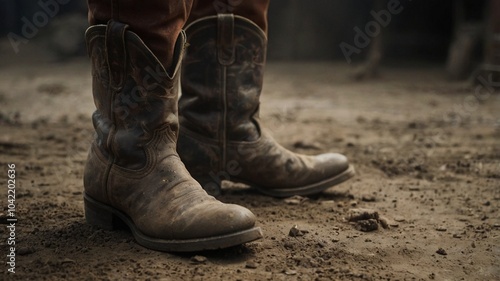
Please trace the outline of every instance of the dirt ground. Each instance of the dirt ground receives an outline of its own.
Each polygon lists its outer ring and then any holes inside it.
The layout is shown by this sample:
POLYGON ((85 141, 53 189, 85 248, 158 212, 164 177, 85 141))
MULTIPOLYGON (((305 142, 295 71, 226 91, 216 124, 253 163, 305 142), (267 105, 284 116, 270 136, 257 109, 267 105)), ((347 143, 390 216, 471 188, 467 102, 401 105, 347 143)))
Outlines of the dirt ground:
POLYGON ((225 183, 225 191, 219 200, 240 204, 253 210, 264 233, 264 238, 246 245, 224 250, 185 254, 175 254, 152 251, 137 245, 126 229, 116 232, 104 231, 87 225, 84 220, 82 174, 88 147, 93 134, 90 118, 93 109, 88 59, 79 59, 64 62, 17 64, 6 63, 0 70, 0 163, 2 224, 7 223, 7 165, 14 162, 16 174, 16 247, 15 274, 9 273, 7 263, 9 230, 4 225, 0 228, 2 261, 0 271, 2 280, 319 280, 500 280, 500 94, 484 90, 477 95, 469 83, 446 82, 443 65, 417 63, 390 65, 383 68, 381 78, 357 83, 348 77, 353 68, 345 63, 268 63, 260 115, 276 139, 289 149, 306 154, 334 151, 346 154, 357 169, 356 177, 317 196, 277 199, 264 196, 241 185, 225 183), (365 209, 371 219, 358 221, 353 209, 365 209))

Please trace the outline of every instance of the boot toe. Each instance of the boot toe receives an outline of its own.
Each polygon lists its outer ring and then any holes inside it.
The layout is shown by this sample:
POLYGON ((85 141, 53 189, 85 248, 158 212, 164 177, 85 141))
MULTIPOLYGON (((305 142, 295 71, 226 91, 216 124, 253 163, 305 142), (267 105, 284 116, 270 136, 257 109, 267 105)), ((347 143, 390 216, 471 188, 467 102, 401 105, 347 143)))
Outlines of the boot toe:
POLYGON ((314 156, 317 164, 318 171, 323 171, 326 177, 333 176, 339 174, 343 172, 349 168, 349 162, 347 157, 341 154, 337 153, 327 153, 314 156))
POLYGON ((193 210, 183 216, 183 227, 178 228, 179 231, 176 236, 184 238, 202 238, 225 235, 235 233, 253 228, 255 226, 256 218, 252 212, 246 208, 236 205, 217 202, 218 203, 199 206, 198 210, 193 210))
POLYGON ((254 214, 248 209, 244 207, 232 204, 227 205, 229 210, 227 215, 226 224, 225 222, 227 228, 235 232, 244 230, 249 229, 255 226, 256 218, 254 214))

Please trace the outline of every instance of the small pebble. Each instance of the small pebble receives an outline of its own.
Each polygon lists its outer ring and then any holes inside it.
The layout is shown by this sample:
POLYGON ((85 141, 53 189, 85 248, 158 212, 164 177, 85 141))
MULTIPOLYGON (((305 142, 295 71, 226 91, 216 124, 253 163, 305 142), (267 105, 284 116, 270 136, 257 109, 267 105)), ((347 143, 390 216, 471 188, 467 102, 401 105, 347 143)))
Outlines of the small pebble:
POLYGON ((196 255, 192 257, 191 257, 190 261, 193 263, 203 263, 207 261, 207 258, 205 256, 196 255))
POLYGON ((362 201, 367 202, 374 202, 376 201, 376 197, 372 195, 363 195, 361 199, 362 201))
POLYGON ((321 205, 330 206, 335 205, 336 202, 333 200, 324 200, 326 201, 321 201, 320 203, 321 205))
POLYGON ((396 222, 391 220, 390 222, 389 220, 389 226, 392 227, 399 227, 399 224, 396 222))
POLYGON ((436 228, 436 231, 444 232, 447 231, 447 228, 443 226, 440 226, 436 228))
POLYGON ((257 268, 257 264, 256 263, 252 261, 248 261, 245 266, 247 268, 253 269, 257 268))
POLYGON ((447 253, 443 248, 439 248, 436 252, 438 254, 443 255, 447 255, 447 253))
POLYGON ((405 222, 406 221, 404 217, 399 216, 395 216, 394 219, 394 221, 399 222, 405 222))
POLYGON ((295 196, 284 199, 284 202, 289 205, 299 205, 305 201, 307 201, 307 198, 300 196, 297 195, 295 196))
POLYGON ((303 236, 305 233, 305 231, 300 230, 297 225, 294 225, 289 231, 289 236, 294 237, 303 236))

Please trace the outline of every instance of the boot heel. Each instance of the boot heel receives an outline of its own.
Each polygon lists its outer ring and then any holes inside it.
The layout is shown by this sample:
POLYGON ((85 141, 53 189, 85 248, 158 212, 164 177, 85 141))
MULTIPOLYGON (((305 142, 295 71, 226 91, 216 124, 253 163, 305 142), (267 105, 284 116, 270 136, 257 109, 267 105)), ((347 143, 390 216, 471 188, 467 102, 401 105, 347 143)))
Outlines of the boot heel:
POLYGON ((210 195, 215 196, 220 196, 222 192, 221 187, 221 181, 217 179, 218 180, 216 180, 209 176, 197 176, 193 175, 193 178, 197 180, 205 191, 210 195))
POLYGON ((85 217, 88 224, 96 226, 105 230, 112 230, 116 229, 115 222, 116 224, 116 216, 110 211, 108 207, 102 205, 94 200, 89 198, 85 195, 84 200, 85 217))

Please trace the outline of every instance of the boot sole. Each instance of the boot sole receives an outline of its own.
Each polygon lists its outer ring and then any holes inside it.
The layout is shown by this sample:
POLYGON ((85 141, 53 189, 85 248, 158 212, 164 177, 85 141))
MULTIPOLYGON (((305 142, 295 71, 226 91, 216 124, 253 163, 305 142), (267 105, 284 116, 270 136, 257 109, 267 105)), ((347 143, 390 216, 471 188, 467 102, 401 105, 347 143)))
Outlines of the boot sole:
POLYGON ((302 196, 316 194, 321 192, 331 187, 339 184, 346 181, 351 178, 355 175, 355 169, 351 164, 346 170, 339 174, 331 178, 312 184, 304 186, 299 187, 276 189, 267 188, 259 186, 254 183, 242 180, 236 178, 232 178, 231 181, 238 182, 246 184, 264 194, 275 197, 281 197, 281 198, 294 196, 297 195, 302 196))
POLYGON ((144 234, 138 229, 130 218, 124 213, 114 208, 99 202, 91 198, 86 194, 84 195, 85 215, 87 223, 91 224, 106 230, 112 230, 116 229, 120 221, 124 222, 131 231, 137 243, 147 248, 160 251, 171 252, 193 252, 197 251, 221 249, 243 244, 249 242, 254 241, 263 237, 263 235, 260 227, 256 227, 246 230, 229 234, 204 238, 189 239, 183 240, 168 240, 151 237, 144 234))

